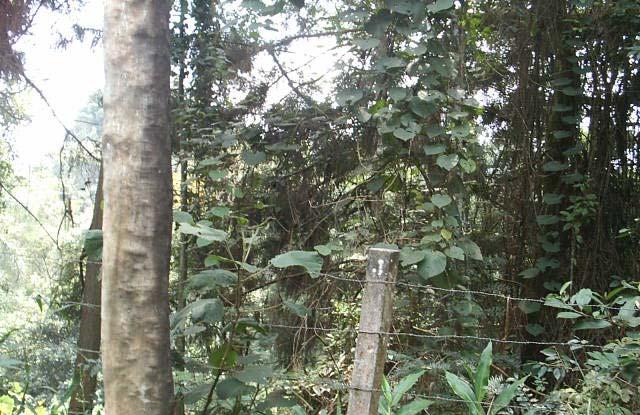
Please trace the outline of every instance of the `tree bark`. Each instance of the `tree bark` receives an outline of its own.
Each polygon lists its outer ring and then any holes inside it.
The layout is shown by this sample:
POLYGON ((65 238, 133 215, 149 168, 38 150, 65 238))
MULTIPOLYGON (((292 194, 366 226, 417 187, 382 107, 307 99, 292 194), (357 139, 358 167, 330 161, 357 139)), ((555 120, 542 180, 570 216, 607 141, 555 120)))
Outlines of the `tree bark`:
POLYGON ((171 411, 173 391, 170 356, 168 282, 172 218, 171 146, 169 132, 169 88, 170 66, 169 43, 169 0, 107 0, 105 6, 105 75, 103 157, 104 163, 104 224, 102 309, 103 365, 106 415, 168 415, 171 411))
MULTIPOLYGON (((93 407, 93 401, 97 384, 97 375, 90 365, 100 357, 100 331, 101 327, 100 314, 101 292, 100 263, 94 259, 88 258, 87 263, 82 301, 76 362, 74 372, 73 390, 71 396, 69 407, 69 415, 90 413, 93 407)), ((101 230, 103 221, 103 173, 101 165, 96 192, 92 220, 89 230, 101 230)))

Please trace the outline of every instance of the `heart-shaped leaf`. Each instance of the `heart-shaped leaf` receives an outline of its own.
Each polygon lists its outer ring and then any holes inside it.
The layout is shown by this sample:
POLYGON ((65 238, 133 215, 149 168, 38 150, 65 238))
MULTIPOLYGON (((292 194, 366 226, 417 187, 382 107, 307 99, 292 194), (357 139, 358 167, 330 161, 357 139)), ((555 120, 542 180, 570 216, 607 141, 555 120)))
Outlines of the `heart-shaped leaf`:
POLYGON ((418 274, 425 280, 432 278, 440 274, 446 270, 447 259, 446 255, 441 252, 432 250, 424 250, 425 257, 418 265, 418 274))
POLYGON ((436 194, 431 197, 431 202, 436 206, 439 208, 442 208, 452 203, 452 199, 449 195, 443 194, 436 194))
POLYGON ((321 270, 323 263, 322 257, 317 252, 311 251, 291 251, 275 257, 270 261, 272 265, 278 268, 285 268, 293 266, 299 266, 305 269, 312 278, 317 278, 321 270))
POLYGON ((452 154, 444 155, 445 154, 438 156, 437 161, 436 159, 436 164, 442 168, 448 171, 452 170, 458 163, 459 161, 459 156, 456 154, 452 154))

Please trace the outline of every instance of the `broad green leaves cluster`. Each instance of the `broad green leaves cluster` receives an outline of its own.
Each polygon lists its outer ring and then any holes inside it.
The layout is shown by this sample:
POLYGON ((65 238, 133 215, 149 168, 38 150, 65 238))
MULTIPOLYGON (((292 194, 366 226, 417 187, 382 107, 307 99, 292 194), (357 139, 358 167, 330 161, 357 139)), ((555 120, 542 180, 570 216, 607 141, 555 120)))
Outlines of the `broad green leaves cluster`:
POLYGON ((492 360, 492 345, 490 342, 481 353, 476 370, 467 367, 469 378, 473 384, 450 372, 446 372, 446 379, 449 385, 456 395, 460 397, 466 404, 470 415, 496 415, 503 409, 507 407, 527 378, 525 378, 515 381, 496 396, 487 397, 487 390, 492 360))

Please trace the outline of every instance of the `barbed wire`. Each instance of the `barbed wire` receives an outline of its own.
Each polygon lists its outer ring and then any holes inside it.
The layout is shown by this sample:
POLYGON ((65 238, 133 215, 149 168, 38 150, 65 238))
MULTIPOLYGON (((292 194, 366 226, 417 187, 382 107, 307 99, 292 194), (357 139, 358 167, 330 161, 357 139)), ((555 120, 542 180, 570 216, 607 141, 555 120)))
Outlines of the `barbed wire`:
MULTIPOLYGON (((559 308, 548 304, 546 299, 542 298, 533 298, 471 289, 451 288, 444 288, 431 285, 414 284, 401 281, 388 281, 365 279, 359 279, 344 277, 327 273, 319 273, 320 276, 338 281, 358 284, 362 286, 366 284, 382 284, 415 289, 430 292, 443 292, 451 294, 466 295, 473 295, 496 298, 509 301, 536 303, 545 306, 553 308, 559 308)), ((50 263, 54 262, 61 266, 83 263, 88 264, 102 265, 102 261, 95 261, 87 259, 63 260, 50 260, 45 256, 27 255, 0 251, 0 256, 11 257, 17 257, 36 260, 46 261, 50 263)), ((616 311, 627 310, 626 308, 606 305, 602 304, 587 304, 583 305, 573 304, 565 304, 569 307, 577 306, 582 307, 590 307, 600 309, 616 311)), ((203 267, 200 271, 208 269, 203 267)))
MULTIPOLYGON (((365 279, 358 279, 341 277, 330 274, 322 273, 321 276, 332 279, 345 282, 356 283, 362 285, 367 284, 365 283, 392 285, 406 287, 426 291, 433 291, 444 292, 454 294, 470 294, 489 297, 498 298, 508 301, 513 301, 537 303, 554 308, 558 308, 547 304, 547 300, 542 298, 533 298, 514 296, 504 294, 468 289, 451 289, 438 287, 431 285, 424 285, 408 283, 400 281, 389 281, 365 279)), ((619 311, 625 309, 622 307, 609 306, 601 304, 586 304, 581 307, 591 307, 619 311)), ((578 304, 566 304, 569 306, 578 304)))
MULTIPOLYGON (((540 346, 569 347, 573 349, 597 349, 602 350, 612 347, 588 343, 584 340, 576 339, 562 342, 506 339, 483 336, 452 334, 415 333, 386 331, 367 331, 354 329, 350 332, 357 334, 372 334, 401 337, 408 337, 421 339, 452 340, 465 340, 490 342, 518 345, 536 345, 540 346)), ((498 293, 478 290, 451 288, 446 288, 396 281, 389 281, 349 278, 327 273, 321 273, 320 276, 333 280, 357 284, 361 286, 368 284, 385 284, 432 292, 442 292, 461 295, 475 295, 502 299, 508 301, 530 302, 552 307, 545 299, 514 296, 498 293)), ((262 326, 280 329, 299 330, 309 330, 319 332, 333 332, 344 331, 345 329, 328 328, 304 325, 292 325, 258 322, 262 326)), ((61 310, 73 306, 79 306, 100 308, 100 305, 80 302, 64 302, 59 304, 61 310)), ((287 307, 285 301, 271 306, 247 310, 241 311, 250 314, 280 307, 287 307)), ((31 258, 46 261, 46 256, 41 257, 0 251, 0 255, 31 258)), ((102 261, 94 261, 86 259, 79 259, 67 261, 57 261, 61 264, 92 263, 100 265, 102 261)), ((589 304, 585 306, 602 309, 619 310, 624 308, 595 304, 589 304)), ((305 308, 309 311, 328 312, 334 307, 318 307, 316 308, 305 308)))
MULTIPOLYGON (((368 334, 389 336, 447 340, 448 339, 457 340, 469 340, 500 343, 504 344, 527 345, 570 347, 574 350, 582 348, 588 348, 602 350, 610 349, 613 346, 591 344, 584 340, 579 339, 563 342, 555 342, 502 339, 484 336, 445 334, 423 334, 403 332, 371 331, 357 329, 341 328, 330 328, 314 326, 291 325, 275 323, 270 323, 258 322, 259 326, 274 328, 294 330, 305 330, 321 332, 344 332, 345 330, 355 334, 368 334)), ((620 346, 616 346, 620 349, 628 349, 634 351, 640 351, 640 344, 638 347, 620 346)))
MULTIPOLYGON (((284 377, 280 380, 295 381, 306 381, 311 383, 315 386, 325 386, 329 389, 339 391, 352 391, 372 393, 382 393, 383 389, 369 388, 364 388, 350 385, 342 381, 329 378, 302 379, 295 377, 284 377)), ((462 399, 451 396, 422 394, 410 392, 408 392, 404 395, 413 398, 418 398, 430 400, 434 400, 464 404, 471 403, 479 404, 486 407, 491 406, 491 402, 477 401, 466 401, 462 399)), ((520 409, 533 409, 530 407, 519 405, 509 404, 503 408, 520 409)))

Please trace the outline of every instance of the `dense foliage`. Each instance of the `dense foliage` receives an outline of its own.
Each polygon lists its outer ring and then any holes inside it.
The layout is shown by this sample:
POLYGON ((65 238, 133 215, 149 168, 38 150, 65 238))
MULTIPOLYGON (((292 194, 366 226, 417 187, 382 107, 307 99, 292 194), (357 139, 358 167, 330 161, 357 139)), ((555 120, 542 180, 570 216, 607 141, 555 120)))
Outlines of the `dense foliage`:
MULTIPOLYGON (((367 248, 380 243, 401 248, 394 322, 382 391, 381 413, 555 414, 631 414, 640 412, 639 383, 640 327, 640 125, 640 3, 636 0, 527 0, 497 1, 408 0, 313 2, 178 0, 172 13, 173 113, 175 176, 175 230, 171 283, 173 364, 179 412, 232 414, 345 414, 358 318, 367 248), (331 70, 314 73, 324 60, 336 62, 331 70)), ((73 384, 71 363, 47 362, 65 370, 47 379, 50 389, 33 389, 20 343, 38 344, 39 339, 0 332, 0 413, 26 413, 28 404, 60 412, 73 384)), ((41 294, 66 311, 52 314, 59 335, 76 329, 78 308, 65 306, 81 298, 76 272, 66 272, 57 279, 57 286, 41 294)), ((69 169, 84 164, 67 155, 69 169)))

